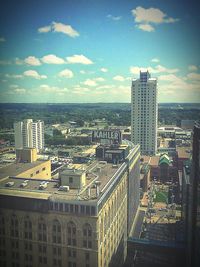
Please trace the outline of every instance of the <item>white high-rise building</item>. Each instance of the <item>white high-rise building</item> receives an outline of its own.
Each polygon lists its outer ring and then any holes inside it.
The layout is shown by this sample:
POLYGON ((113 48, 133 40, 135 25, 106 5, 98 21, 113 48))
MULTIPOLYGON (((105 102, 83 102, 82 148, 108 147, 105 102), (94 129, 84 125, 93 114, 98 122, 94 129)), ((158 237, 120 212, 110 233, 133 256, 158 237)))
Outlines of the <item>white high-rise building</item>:
POLYGON ((26 120, 19 122, 14 123, 15 139, 15 147, 16 149, 28 147, 31 148, 35 148, 38 150, 43 149, 44 147, 44 122, 39 120, 40 121, 33 122, 33 120, 31 119, 26 119, 26 120))
POLYGON ((133 79, 132 83, 131 98, 131 139, 134 144, 140 144, 141 155, 155 155, 157 150, 157 121, 158 117, 157 96, 157 78, 151 78, 148 71, 140 71, 140 79, 133 79))

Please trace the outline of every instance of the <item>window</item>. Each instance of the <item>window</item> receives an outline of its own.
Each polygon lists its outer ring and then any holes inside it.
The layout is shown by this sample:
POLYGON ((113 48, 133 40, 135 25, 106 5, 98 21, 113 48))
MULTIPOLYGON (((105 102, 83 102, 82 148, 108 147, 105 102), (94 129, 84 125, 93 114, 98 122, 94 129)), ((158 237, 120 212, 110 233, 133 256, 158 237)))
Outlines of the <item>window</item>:
POLYGON ((69 177, 69 183, 73 183, 73 177, 69 177))
POLYGON ((1 213, 0 216, 0 235, 5 235, 5 220, 3 216, 2 215, 1 213))
POLYGON ((74 249, 68 248, 68 257, 75 258, 76 258, 77 254, 76 255, 76 250, 74 249))
POLYGON ((52 234, 53 243, 59 243, 60 245, 61 241, 61 226, 58 220, 54 220, 53 222, 52 231, 53 229, 52 234))
POLYGON ((84 225, 83 228, 83 247, 88 248, 92 248, 92 229, 91 227, 88 223, 84 225))
POLYGON ((53 251, 52 251, 54 256, 61 256, 61 248, 59 247, 53 247, 53 251))
POLYGON ((76 227, 75 225, 72 221, 68 223, 67 226, 67 235, 68 245, 76 246, 76 227))
POLYGON ((11 220, 11 226, 10 233, 12 237, 19 237, 19 223, 17 218, 16 215, 12 215, 11 220))
POLYGON ((28 215, 26 218, 25 216, 24 223, 24 235, 25 239, 30 239, 31 241, 32 237, 32 223, 28 215))
POLYGON ((89 256, 91 255, 87 252, 85 254, 85 260, 87 261, 91 258, 89 256))
POLYGON ((28 242, 25 242, 24 245, 25 250, 33 251, 32 250, 32 243, 28 242))
POLYGON ((38 222, 38 241, 41 241, 46 242, 47 240, 47 227, 45 222, 43 218, 40 218, 38 222))
POLYGON ((39 170, 35 172, 37 173, 35 174, 39 174, 39 170))
POLYGON ((39 253, 42 253, 46 254, 47 250, 47 246, 45 245, 39 245, 38 248, 39 253))

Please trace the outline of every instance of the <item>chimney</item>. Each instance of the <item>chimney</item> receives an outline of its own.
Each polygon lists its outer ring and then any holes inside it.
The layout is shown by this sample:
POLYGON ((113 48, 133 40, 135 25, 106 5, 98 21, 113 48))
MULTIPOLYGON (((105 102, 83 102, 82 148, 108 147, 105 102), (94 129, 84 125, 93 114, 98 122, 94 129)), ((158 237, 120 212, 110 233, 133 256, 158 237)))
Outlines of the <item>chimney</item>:
POLYGON ((89 187, 88 186, 87 191, 88 196, 90 199, 91 193, 91 188, 89 187))
POLYGON ((95 181, 96 187, 96 197, 100 196, 99 195, 99 193, 100 181, 95 181))

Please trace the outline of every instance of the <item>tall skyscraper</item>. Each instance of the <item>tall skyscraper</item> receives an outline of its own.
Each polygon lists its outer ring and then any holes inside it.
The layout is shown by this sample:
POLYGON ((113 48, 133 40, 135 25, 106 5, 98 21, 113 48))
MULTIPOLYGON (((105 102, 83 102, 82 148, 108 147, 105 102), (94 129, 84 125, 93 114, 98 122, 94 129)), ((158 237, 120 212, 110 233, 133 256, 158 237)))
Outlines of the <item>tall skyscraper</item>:
POLYGON ((152 155, 156 154, 157 148, 157 118, 158 114, 157 101, 157 82, 156 78, 151 78, 148 71, 140 71, 140 79, 133 79, 132 83, 131 98, 131 124, 132 130, 131 139, 134 144, 140 144, 141 152, 142 155, 152 155))
POLYGON ((37 149, 38 150, 43 149, 44 147, 44 122, 39 120, 40 121, 33 122, 33 120, 31 119, 26 119, 26 120, 14 123, 15 139, 15 147, 16 149, 28 147, 32 147, 37 149))

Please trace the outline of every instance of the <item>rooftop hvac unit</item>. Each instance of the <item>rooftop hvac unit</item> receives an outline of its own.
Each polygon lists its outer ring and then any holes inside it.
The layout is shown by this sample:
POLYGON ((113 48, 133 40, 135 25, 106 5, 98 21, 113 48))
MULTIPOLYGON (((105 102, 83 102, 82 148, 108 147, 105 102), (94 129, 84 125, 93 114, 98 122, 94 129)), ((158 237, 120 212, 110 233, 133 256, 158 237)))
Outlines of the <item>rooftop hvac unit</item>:
POLYGON ((63 191, 68 192, 70 190, 69 186, 60 186, 58 190, 59 191, 63 191))

